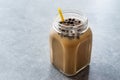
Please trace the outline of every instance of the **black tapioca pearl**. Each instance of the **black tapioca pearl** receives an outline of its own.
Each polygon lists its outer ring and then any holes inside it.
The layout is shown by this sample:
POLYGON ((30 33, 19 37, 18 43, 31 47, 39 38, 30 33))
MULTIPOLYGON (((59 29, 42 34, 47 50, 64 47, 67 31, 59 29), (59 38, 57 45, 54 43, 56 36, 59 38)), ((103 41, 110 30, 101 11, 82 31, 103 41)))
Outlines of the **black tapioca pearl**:
POLYGON ((65 22, 64 20, 63 24, 67 23, 65 22))
POLYGON ((73 31, 70 31, 70 33, 73 33, 73 31))
POLYGON ((67 21, 68 24, 70 21, 67 21))
POLYGON ((61 21, 58 23, 63 24, 63 22, 61 21))
POLYGON ((64 22, 65 25, 67 25, 67 22, 64 22))
POLYGON ((67 20, 71 21, 73 19, 70 18, 67 20))
POLYGON ((72 20, 73 21, 75 21, 74 17, 72 20))
POLYGON ((69 21, 67 20, 66 18, 65 22, 69 21))
POLYGON ((71 25, 71 22, 66 23, 69 25, 71 25))
POLYGON ((73 23, 72 26, 75 26, 73 23))
POLYGON ((66 19, 65 22, 68 22, 70 20, 66 19))
POLYGON ((68 24, 69 22, 70 21, 65 22, 68 24))
POLYGON ((75 37, 78 39, 81 37, 77 36, 75 37))
POLYGON ((71 23, 66 22, 66 25, 69 25, 71 23))
POLYGON ((68 33, 68 30, 65 31, 68 33))
POLYGON ((81 23, 81 21, 78 21, 78 23, 81 23))
POLYGON ((76 30, 79 31, 81 31, 81 29, 76 30))
POLYGON ((70 22, 70 24, 73 24, 73 22, 70 22))
POLYGON ((77 24, 81 24, 81 21, 78 21, 77 24))
POLYGON ((66 37, 64 34, 63 37, 66 37))
POLYGON ((64 37, 68 37, 67 33, 65 36, 64 34, 64 37))
POLYGON ((61 31, 64 32, 66 31, 62 29, 61 31))
POLYGON ((76 21, 74 21, 74 24, 78 24, 78 22, 76 21))
POLYGON ((60 33, 57 34, 60 35, 60 33))
POLYGON ((74 36, 76 34, 73 33, 72 35, 74 36))
POLYGON ((58 29, 61 30, 61 28, 58 29))
POLYGON ((79 39, 80 38, 80 34, 78 32, 76 38, 79 39))

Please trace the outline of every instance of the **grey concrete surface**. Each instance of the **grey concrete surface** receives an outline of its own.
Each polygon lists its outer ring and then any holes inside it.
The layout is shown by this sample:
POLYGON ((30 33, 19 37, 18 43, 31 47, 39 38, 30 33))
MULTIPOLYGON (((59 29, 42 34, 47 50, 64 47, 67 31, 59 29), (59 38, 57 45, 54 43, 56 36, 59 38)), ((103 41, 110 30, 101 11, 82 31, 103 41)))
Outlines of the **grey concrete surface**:
POLYGON ((119 80, 120 78, 120 0, 0 0, 0 80, 119 80), (83 11, 85 13, 89 20, 89 24, 93 32, 93 44, 91 62, 90 66, 81 72, 76 76, 72 77, 67 77, 65 76, 55 69, 53 67, 50 63, 49 54, 49 31, 53 20, 57 13, 57 8, 60 7, 63 9, 75 9, 83 11))

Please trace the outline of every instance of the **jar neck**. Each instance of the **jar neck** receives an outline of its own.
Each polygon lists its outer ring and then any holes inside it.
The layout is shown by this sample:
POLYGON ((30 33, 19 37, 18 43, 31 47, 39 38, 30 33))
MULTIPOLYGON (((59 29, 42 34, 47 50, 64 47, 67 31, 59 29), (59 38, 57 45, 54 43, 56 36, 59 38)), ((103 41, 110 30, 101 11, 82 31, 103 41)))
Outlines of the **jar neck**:
POLYGON ((69 26, 63 25, 59 23, 60 21, 60 20, 59 16, 57 16, 53 24, 53 28, 56 29, 54 30, 60 34, 68 36, 78 36, 83 33, 86 32, 87 28, 88 30, 88 20, 83 14, 78 11, 64 11, 63 14, 65 19, 69 18, 73 18, 77 19, 81 21, 81 24, 73 26, 69 26))

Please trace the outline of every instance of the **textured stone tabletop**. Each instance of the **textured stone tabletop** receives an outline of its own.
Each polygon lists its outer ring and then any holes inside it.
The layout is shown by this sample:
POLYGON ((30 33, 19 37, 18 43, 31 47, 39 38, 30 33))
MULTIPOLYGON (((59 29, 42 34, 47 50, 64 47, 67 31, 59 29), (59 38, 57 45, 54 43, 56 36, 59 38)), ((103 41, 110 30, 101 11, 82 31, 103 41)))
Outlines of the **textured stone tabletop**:
POLYGON ((120 0, 0 0, 0 80, 120 80, 120 0), (63 9, 75 9, 83 11, 85 13, 89 20, 89 24, 93 32, 93 44, 91 60, 90 66, 88 67, 77 75, 73 77, 67 77, 62 74, 58 71, 50 64, 49 53, 49 31, 53 20, 57 13, 57 8, 60 7, 63 9))

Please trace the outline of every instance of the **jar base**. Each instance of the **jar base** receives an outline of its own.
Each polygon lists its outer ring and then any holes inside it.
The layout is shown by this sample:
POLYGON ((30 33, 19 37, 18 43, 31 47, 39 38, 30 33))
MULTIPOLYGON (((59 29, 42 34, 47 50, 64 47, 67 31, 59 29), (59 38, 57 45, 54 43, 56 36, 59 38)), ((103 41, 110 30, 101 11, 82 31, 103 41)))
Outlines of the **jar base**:
POLYGON ((77 73, 72 74, 68 74, 63 71, 64 70, 59 69, 53 64, 54 67, 59 71, 64 74, 64 75, 70 77, 68 76, 73 76, 77 75, 77 74, 88 66, 90 65, 88 64, 87 64, 81 68, 77 71, 75 72, 77 73))

